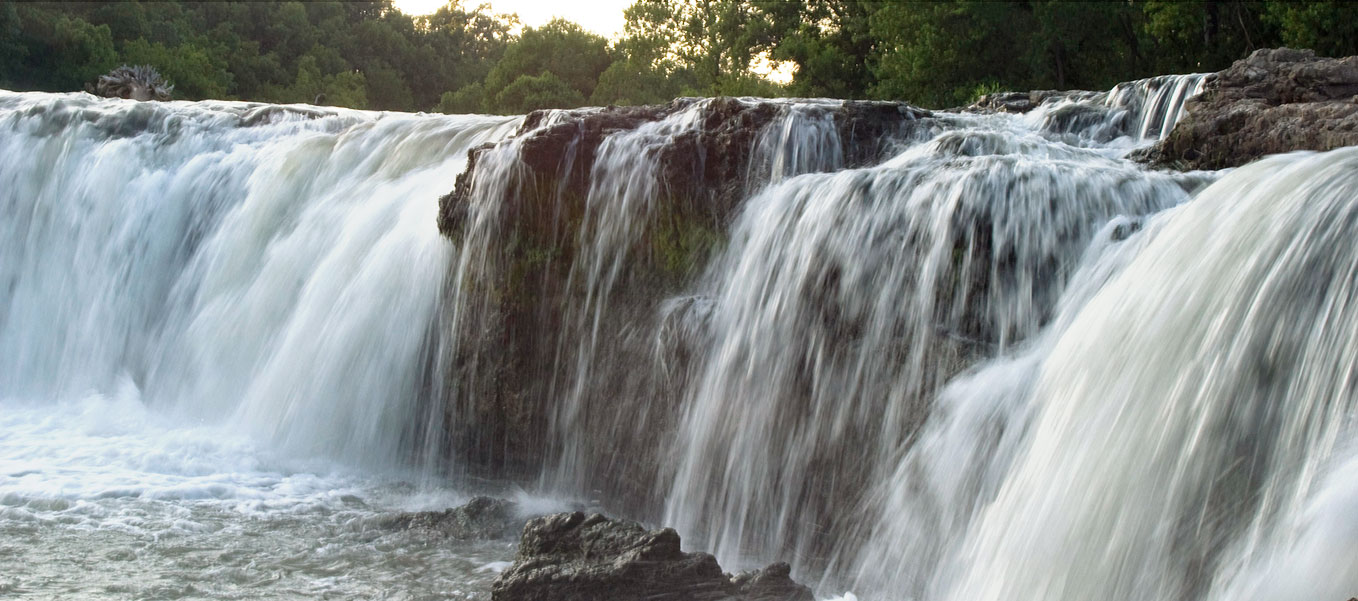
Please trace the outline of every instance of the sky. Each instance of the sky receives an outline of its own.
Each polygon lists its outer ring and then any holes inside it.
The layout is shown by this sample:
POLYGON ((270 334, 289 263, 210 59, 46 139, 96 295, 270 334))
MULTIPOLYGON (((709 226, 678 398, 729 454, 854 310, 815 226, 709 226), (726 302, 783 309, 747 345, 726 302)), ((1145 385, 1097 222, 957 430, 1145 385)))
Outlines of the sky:
MULTIPOLYGON (((465 0, 462 5, 471 7, 483 3, 490 4, 492 13, 517 13, 522 23, 527 26, 540 26, 555 17, 566 18, 597 34, 610 38, 620 37, 624 26, 623 11, 636 0, 465 0)), ((447 0, 394 0, 395 6, 404 13, 412 15, 429 14, 445 4, 447 0)))

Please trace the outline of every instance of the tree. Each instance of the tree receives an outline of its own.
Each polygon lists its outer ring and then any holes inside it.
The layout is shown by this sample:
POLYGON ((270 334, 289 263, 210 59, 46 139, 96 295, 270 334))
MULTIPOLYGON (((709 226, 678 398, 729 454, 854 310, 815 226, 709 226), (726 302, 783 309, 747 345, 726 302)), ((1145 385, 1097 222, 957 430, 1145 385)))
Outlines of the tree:
POLYGON ((454 92, 445 92, 441 97, 435 111, 447 114, 471 114, 487 112, 484 86, 480 82, 470 84, 454 92))
POLYGON ((548 73, 575 92, 581 104, 592 94, 600 76, 612 62, 607 41, 600 36, 587 32, 574 23, 560 19, 555 19, 538 28, 525 28, 521 36, 506 48, 503 57, 490 71, 485 80, 485 93, 496 100, 495 110, 516 112, 499 103, 499 93, 528 76, 537 85, 546 85, 546 80, 532 79, 548 73))
POLYGON ((994 83, 1013 89, 1024 89, 1030 81, 1023 66, 1021 49, 1027 41, 1021 33, 1035 30, 1034 15, 1027 4, 962 1, 951 1, 922 4, 886 4, 870 17, 870 33, 881 43, 881 56, 873 71, 876 81, 871 91, 875 97, 901 99, 933 107, 952 106, 967 102, 978 87, 994 83))
POLYGON ((1313 49, 1322 56, 1342 57, 1358 54, 1358 21, 1354 15, 1352 3, 1330 0, 1319 2, 1268 2, 1263 20, 1278 29, 1281 42, 1289 47, 1313 49))
POLYGON ((158 42, 152 44, 141 38, 124 43, 122 50, 122 60, 127 63, 152 65, 168 80, 175 85, 175 96, 192 99, 224 98, 231 85, 231 75, 218 60, 213 60, 208 52, 187 42, 171 49, 158 42))
POLYGON ((1133 4, 1122 2, 1085 2, 1066 0, 1039 0, 1032 3, 1033 19, 1037 26, 1027 44, 1027 79, 1034 87, 1064 89, 1105 89, 1123 80, 1151 75, 1142 64, 1138 53, 1139 41, 1134 33, 1141 14, 1133 4))
POLYGON ((495 95, 494 107, 501 112, 513 114, 520 114, 547 108, 569 108, 584 105, 584 96, 577 90, 551 72, 544 71, 538 76, 522 75, 495 95))
POLYGON ((364 74, 352 71, 332 74, 323 74, 317 65, 316 57, 309 54, 299 59, 297 76, 293 84, 281 94, 284 102, 326 104, 362 109, 368 107, 366 79, 364 74))
POLYGON ((1227 1, 1181 2, 1162 0, 1149 0, 1143 4, 1146 32, 1155 45, 1156 71, 1166 73, 1221 70, 1256 49, 1277 43, 1276 27, 1264 20, 1265 3, 1256 1, 1227 1))
POLYGON ((82 18, 44 9, 40 6, 22 5, 17 6, 17 20, 21 27, 19 42, 27 49, 23 54, 26 60, 7 77, 18 86, 50 90, 80 90, 100 75, 119 65, 119 59, 109 27, 105 25, 94 25, 82 18))
POLYGON ((754 3, 756 8, 768 23, 772 59, 794 62, 796 69, 789 91, 797 97, 866 98, 874 81, 870 65, 877 60, 877 45, 870 29, 870 16, 880 8, 880 3, 855 0, 807 0, 803 2, 785 2, 765 0, 754 3))
POLYGON ((624 12, 626 21, 625 32, 638 54, 636 58, 663 72, 691 70, 697 83, 696 90, 703 94, 732 94, 749 87, 752 61, 770 45, 771 28, 765 16, 749 3, 736 0, 639 0, 624 12))

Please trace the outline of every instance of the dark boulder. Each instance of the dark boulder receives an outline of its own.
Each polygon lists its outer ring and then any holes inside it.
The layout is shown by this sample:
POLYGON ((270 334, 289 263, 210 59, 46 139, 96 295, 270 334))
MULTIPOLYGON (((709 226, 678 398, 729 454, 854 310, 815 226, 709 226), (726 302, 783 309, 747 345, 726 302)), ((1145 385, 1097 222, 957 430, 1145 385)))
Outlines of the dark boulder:
POLYGON ((1313 51, 1282 48, 1259 50, 1210 77, 1201 93, 1186 103, 1187 115, 1160 144, 1140 157, 1160 165, 1184 169, 1218 169, 1242 165, 1266 155, 1301 150, 1321 151, 1358 144, 1358 56, 1339 59, 1317 57, 1313 51))
POLYGON ((578 512, 549 515, 532 520, 524 528, 516 562, 497 579, 491 588, 493 601, 592 601, 606 599, 613 601, 812 601, 811 590, 790 580, 787 564, 775 564, 763 570, 731 577, 724 573, 713 556, 705 553, 682 553, 679 537, 673 529, 648 530, 635 522, 616 520, 597 514, 578 512))

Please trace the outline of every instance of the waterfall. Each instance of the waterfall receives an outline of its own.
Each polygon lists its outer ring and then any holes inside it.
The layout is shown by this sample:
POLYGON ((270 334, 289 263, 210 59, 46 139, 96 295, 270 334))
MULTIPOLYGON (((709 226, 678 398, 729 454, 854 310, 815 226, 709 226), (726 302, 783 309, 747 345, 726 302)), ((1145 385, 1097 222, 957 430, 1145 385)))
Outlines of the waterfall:
POLYGON ((1200 93, 1210 74, 1189 74, 1160 76, 1119 84, 1107 93, 1104 102, 1107 106, 1128 111, 1129 117, 1129 129, 1138 139, 1155 138, 1164 138, 1183 116, 1186 100, 1200 93))
MULTIPOLYGON (((1348 243, 1358 226, 1357 151, 1278 156, 1237 170, 1149 228, 1134 253, 1087 301, 1070 304, 1064 327, 1021 359, 1031 389, 1006 402, 1019 407, 995 411, 1013 455, 971 506, 976 508, 933 583, 933 599, 1039 598, 1050 599, 1275 599, 1342 598, 1358 590, 1357 522, 1341 506, 1358 502, 1352 480, 1356 408, 1353 373, 1358 350, 1353 341, 1358 257, 1348 243)), ((1013 367, 1000 364, 981 371, 974 379, 1006 378, 1013 367)), ((979 394, 963 403, 989 404, 995 395, 979 394)))
MULTIPOLYGON (((298 541, 321 530, 342 554, 436 547, 423 538, 387 548, 363 521, 388 509, 366 487, 261 460, 253 443, 287 458, 319 459, 380 474, 418 467, 465 482, 524 487, 678 529, 689 549, 713 552, 729 571, 785 560, 821 593, 889 600, 1086 599, 1341 599, 1358 592, 1358 467, 1356 379, 1358 151, 1287 154, 1225 173, 1152 171, 1125 158, 1169 132, 1208 75, 1152 77, 1099 92, 1058 95, 1024 115, 927 112, 896 104, 825 100, 681 99, 664 106, 538 112, 522 118, 399 114, 230 102, 142 103, 69 95, 0 92, 0 520, 0 536, 86 512, 81 528, 177 534, 200 526, 229 540, 233 515, 262 515, 298 541)), ((314 560, 311 585, 330 578, 329 556, 314 560)), ((489 558, 457 578, 484 584, 489 558)), ((302 550, 264 561, 287 567, 302 550)), ((348 559, 354 571, 390 564, 348 559)))
POLYGON ((1046 325, 1082 253, 1103 225, 1114 217, 1138 218, 1184 202, 1197 180, 1156 174, 1017 130, 995 130, 988 120, 979 120, 913 148, 879 167, 792 178, 751 198, 734 226, 730 248, 710 271, 705 290, 712 299, 710 344, 686 397, 676 445, 680 450, 663 521, 700 537, 724 562, 737 562, 750 551, 777 550, 815 567, 830 561, 832 540, 852 533, 872 484, 888 477, 931 410, 934 392, 967 364, 1007 351, 1046 325))
POLYGON ((438 198, 464 166, 467 148, 510 134, 514 119, 467 117, 434 118, 307 107, 278 107, 237 103, 144 103, 97 100, 86 95, 0 94, 0 208, 0 389, 7 398, 56 400, 131 383, 146 404, 195 419, 227 422, 299 454, 382 462, 400 461, 415 418, 431 324, 452 251, 432 226, 438 198))

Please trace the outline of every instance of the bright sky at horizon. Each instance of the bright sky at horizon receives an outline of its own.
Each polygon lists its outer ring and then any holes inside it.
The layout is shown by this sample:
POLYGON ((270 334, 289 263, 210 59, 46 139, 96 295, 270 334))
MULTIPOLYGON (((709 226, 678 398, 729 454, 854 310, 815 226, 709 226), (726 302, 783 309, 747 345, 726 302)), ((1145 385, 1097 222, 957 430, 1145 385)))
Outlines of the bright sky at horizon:
MULTIPOLYGON (((466 0, 463 6, 475 6, 483 2, 489 4, 493 13, 516 13, 525 26, 539 26, 556 17, 568 19, 595 33, 610 38, 621 36, 624 24, 623 11, 636 0, 591 0, 584 2, 553 0, 466 0)), ((418 15, 431 13, 446 4, 447 0, 393 0, 396 8, 407 14, 418 15)))

